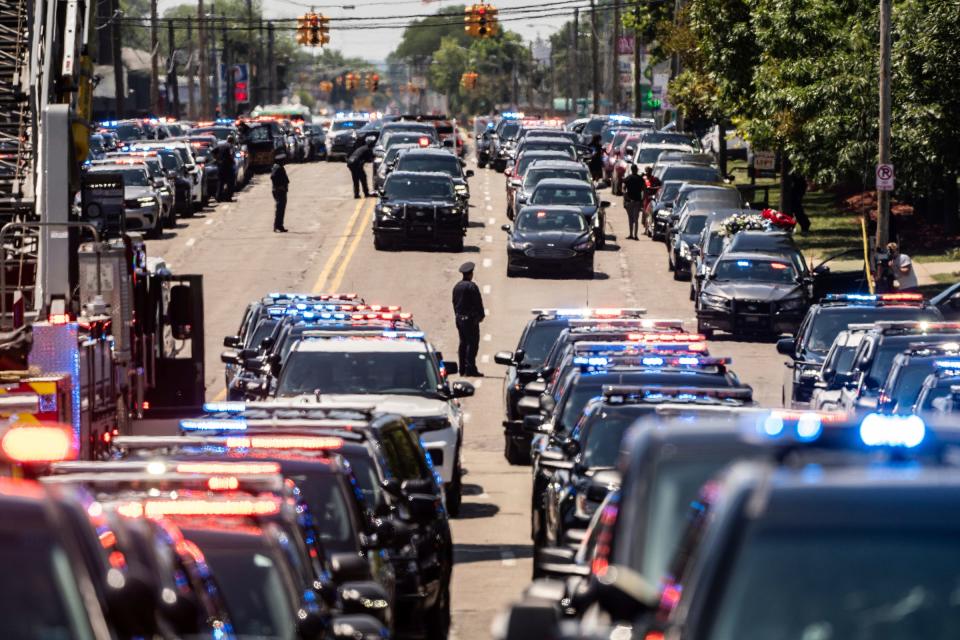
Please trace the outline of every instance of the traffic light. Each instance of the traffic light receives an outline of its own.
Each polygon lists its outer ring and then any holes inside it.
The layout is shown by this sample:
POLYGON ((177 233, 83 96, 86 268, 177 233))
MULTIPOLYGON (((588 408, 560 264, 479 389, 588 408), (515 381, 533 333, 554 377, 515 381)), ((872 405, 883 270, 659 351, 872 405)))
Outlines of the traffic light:
POLYGON ((330 43, 329 29, 329 18, 321 13, 318 17, 319 38, 318 43, 321 47, 330 43))
POLYGON ((366 85, 368 89, 372 92, 377 92, 379 87, 379 81, 380 79, 378 74, 372 72, 367 78, 366 85))
POLYGON ((249 102, 248 87, 248 83, 245 81, 238 81, 234 83, 234 100, 236 104, 240 104, 249 102))
POLYGON ((296 36, 297 44, 301 46, 309 46, 311 34, 310 23, 311 14, 307 14, 297 18, 297 34, 296 36))
POLYGON ((466 9, 465 16, 465 31, 470 37, 485 38, 494 36, 498 31, 498 24, 497 19, 498 11, 495 6, 487 3, 472 4, 466 9))
POLYGON ((472 89, 476 88, 477 84, 478 77, 478 73, 472 71, 463 73, 461 79, 461 84, 464 88, 468 89, 472 89))
POLYGON ((358 79, 357 75, 352 72, 348 72, 344 78, 345 89, 351 91, 357 88, 358 79))

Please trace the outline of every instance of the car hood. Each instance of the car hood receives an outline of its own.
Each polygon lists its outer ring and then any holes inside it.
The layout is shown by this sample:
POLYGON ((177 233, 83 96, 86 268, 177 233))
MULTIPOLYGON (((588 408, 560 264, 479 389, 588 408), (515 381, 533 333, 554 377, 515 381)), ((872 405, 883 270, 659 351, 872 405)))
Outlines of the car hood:
POLYGON ((512 237, 513 241, 518 243, 523 242, 529 242, 537 246, 544 246, 549 244, 560 247, 565 247, 572 246, 587 241, 590 237, 589 231, 578 232, 558 231, 516 231, 512 237))
MULTIPOLYGON (((372 406, 381 412, 394 413, 407 417, 429 417, 442 416, 451 417, 450 402, 445 400, 414 395, 392 394, 324 394, 320 393, 320 404, 343 405, 372 406)), ((317 396, 313 394, 308 394, 283 399, 287 402, 309 404, 317 404, 317 396)))
POLYGON ((124 186, 124 199, 133 199, 142 197, 155 196, 154 192, 150 187, 136 186, 124 186))
POLYGON ((757 300, 767 302, 777 301, 802 292, 802 285, 794 283, 785 284, 726 281, 711 281, 704 289, 705 293, 724 296, 732 299, 745 300, 757 300))

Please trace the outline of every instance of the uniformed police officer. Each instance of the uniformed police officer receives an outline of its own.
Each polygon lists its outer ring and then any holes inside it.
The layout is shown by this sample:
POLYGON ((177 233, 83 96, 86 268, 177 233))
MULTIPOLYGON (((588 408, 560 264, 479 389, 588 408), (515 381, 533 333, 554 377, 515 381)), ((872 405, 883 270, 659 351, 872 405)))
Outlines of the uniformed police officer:
POLYGON ((287 200, 287 194, 289 182, 289 178, 283 165, 286 159, 285 154, 278 153, 275 158, 275 162, 271 170, 271 179, 273 196, 275 201, 275 215, 273 228, 274 232, 288 232, 284 225, 284 219, 287 200))
POLYGON ((475 266, 474 262, 464 262, 459 269, 463 279, 453 287, 452 299, 459 339, 458 358, 460 375, 469 376, 484 376, 477 368, 476 361, 480 338, 480 323, 485 319, 485 312, 480 290, 473 280, 475 266))
POLYGON ((364 164, 373 162, 373 150, 374 142, 371 140, 358 146, 347 158, 347 166, 350 171, 353 185, 354 197, 360 199, 361 186, 364 198, 370 196, 367 179, 364 169, 364 164))

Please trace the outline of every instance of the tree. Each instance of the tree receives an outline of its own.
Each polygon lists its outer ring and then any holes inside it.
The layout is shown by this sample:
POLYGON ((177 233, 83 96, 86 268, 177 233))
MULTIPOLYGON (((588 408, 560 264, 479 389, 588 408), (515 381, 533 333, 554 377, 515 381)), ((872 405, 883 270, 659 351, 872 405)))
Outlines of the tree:
POLYGON ((401 60, 431 57, 439 49, 445 39, 452 38, 456 44, 465 47, 469 46, 471 38, 465 33, 463 19, 465 12, 465 5, 456 5, 439 9, 436 15, 411 22, 405 29, 400 43, 395 51, 390 55, 391 59, 401 60))

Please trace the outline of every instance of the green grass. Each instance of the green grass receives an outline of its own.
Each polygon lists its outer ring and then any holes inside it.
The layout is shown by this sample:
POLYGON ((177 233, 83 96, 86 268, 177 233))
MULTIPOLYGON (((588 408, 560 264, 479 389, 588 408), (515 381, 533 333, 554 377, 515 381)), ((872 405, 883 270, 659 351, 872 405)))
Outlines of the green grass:
MULTIPOLYGON (((915 261, 921 263, 931 263, 954 262, 960 261, 960 249, 954 248, 946 251, 931 253, 926 253, 922 252, 916 253, 910 253, 911 258, 915 261)), ((946 274, 936 274, 939 275, 948 275, 946 274)))
POLYGON ((953 272, 951 273, 941 273, 931 274, 932 279, 936 282, 940 284, 944 284, 948 285, 953 284, 960 279, 960 272, 953 272))

